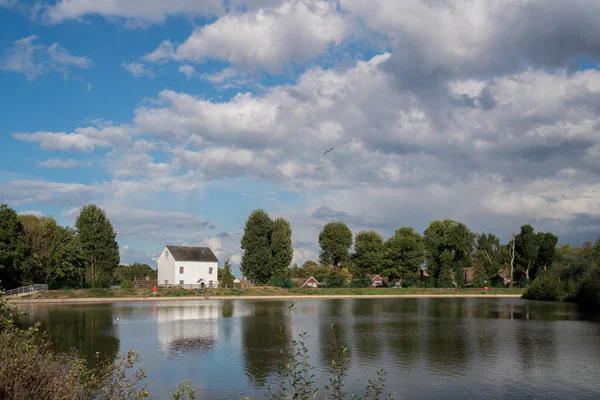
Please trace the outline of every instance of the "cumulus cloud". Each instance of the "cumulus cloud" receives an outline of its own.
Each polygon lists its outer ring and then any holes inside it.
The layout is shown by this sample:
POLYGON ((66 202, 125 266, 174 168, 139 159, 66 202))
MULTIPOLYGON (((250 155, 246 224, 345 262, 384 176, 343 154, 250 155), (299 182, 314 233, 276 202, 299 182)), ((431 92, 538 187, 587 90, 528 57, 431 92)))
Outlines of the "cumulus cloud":
MULTIPOLYGON (((230 178, 251 178, 294 193, 300 200, 292 207, 274 198, 268 204, 273 215, 287 217, 293 225, 296 262, 317 257, 317 234, 327 220, 344 220, 355 230, 376 228, 386 236, 402 225, 411 225, 421 232, 432 219, 453 218, 465 222, 475 230, 495 232, 506 238, 524 222, 571 237, 574 231, 589 238, 600 233, 600 179, 600 70, 571 68, 581 55, 598 60, 600 45, 596 24, 599 6, 596 1, 550 2, 516 0, 455 2, 447 1, 372 1, 339 0, 339 8, 318 1, 268 2, 246 9, 236 1, 229 13, 198 29, 182 45, 165 41, 143 62, 183 61, 181 73, 200 77, 218 86, 235 82, 246 70, 259 69, 280 73, 291 62, 311 59, 352 35, 362 35, 376 56, 330 68, 313 64, 288 83, 218 99, 167 89, 135 109, 132 124, 113 127, 113 134, 104 127, 79 128, 73 132, 39 132, 14 134, 17 139, 38 143, 47 150, 82 151, 106 148, 106 167, 114 181, 87 185, 26 181, 7 182, 3 196, 19 204, 58 204, 69 207, 94 198, 102 204, 151 209, 152 197, 162 193, 195 193, 230 178), (202 74, 191 63, 209 59, 224 60, 231 64, 219 72, 202 74), (298 32, 298 37, 290 43, 290 32, 298 32), (361 25, 364 31, 347 31, 361 25)), ((122 212, 123 229, 129 235, 165 241, 146 232, 156 232, 179 244, 211 243, 220 249, 220 258, 240 256, 239 236, 215 234, 212 222, 195 230, 191 226, 158 230, 139 220, 127 221, 122 212)))
POLYGON ((6 52, 0 62, 0 70, 15 72, 24 74, 28 80, 33 81, 39 76, 52 71, 59 72, 67 76, 72 68, 85 69, 91 67, 92 61, 86 57, 73 55, 59 44, 55 43, 50 46, 36 43, 38 36, 34 35, 16 41, 6 52))
POLYGON ((195 70, 193 66, 189 65, 181 65, 178 70, 181 73, 185 75, 187 79, 188 79, 192 78, 195 74, 195 70))
POLYGON ((134 62, 129 63, 123 62, 121 66, 132 75, 137 78, 143 76, 154 77, 154 73, 143 64, 142 63, 134 62))
POLYGON ((51 158, 39 163, 38 166, 44 168, 73 168, 81 165, 81 163, 74 159, 65 159, 51 158))
POLYGON ((42 19, 52 24, 60 23, 71 19, 80 20, 86 16, 97 15, 107 18, 121 18, 127 20, 130 26, 138 26, 142 23, 157 23, 164 22, 167 17, 179 15, 208 16, 220 14, 224 11, 223 0, 171 0, 167 2, 160 0, 121 0, 105 1, 69 0, 60 0, 53 4, 42 8, 42 19))
POLYGON ((14 133, 13 135, 16 139, 28 142, 39 143, 41 148, 45 150, 54 150, 84 152, 89 152, 93 150, 97 147, 111 147, 118 144, 125 144, 130 142, 132 136, 136 134, 136 128, 128 125, 119 125, 115 126, 108 122, 101 122, 96 126, 80 127, 75 129, 75 131, 70 133, 62 132, 48 132, 42 131, 31 133, 14 133))
POLYGON ((329 45, 340 43, 348 33, 342 17, 338 12, 335 2, 315 0, 298 0, 284 2, 272 7, 261 8, 253 12, 232 13, 222 16, 213 23, 196 29, 186 41, 176 47, 169 41, 163 42, 158 49, 146 56, 147 61, 157 61, 168 59, 183 61, 203 62, 208 59, 224 60, 234 65, 250 70, 264 69, 270 72, 280 73, 289 62, 308 60, 324 52, 329 45))

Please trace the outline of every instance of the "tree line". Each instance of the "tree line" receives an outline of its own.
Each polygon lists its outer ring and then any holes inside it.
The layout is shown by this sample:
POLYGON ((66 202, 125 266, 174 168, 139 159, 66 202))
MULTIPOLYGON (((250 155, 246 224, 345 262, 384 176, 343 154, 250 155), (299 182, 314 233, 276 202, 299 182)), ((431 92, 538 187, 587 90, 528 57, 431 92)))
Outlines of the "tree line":
POLYGON ((262 210, 255 210, 250 215, 245 225, 241 246, 244 251, 241 269, 243 275, 257 283, 263 284, 290 277, 305 277, 314 276, 317 280, 339 285, 351 285, 353 280, 361 280, 363 285, 366 275, 377 274, 388 277, 390 281, 398 281, 405 285, 426 285, 436 287, 456 287, 465 283, 465 268, 471 268, 471 284, 481 286, 495 282, 502 285, 506 277, 510 285, 528 286, 540 276, 567 268, 565 264, 578 264, 578 275, 569 279, 572 291, 576 285, 575 281, 600 263, 600 238, 595 245, 588 243, 581 249, 568 246, 557 246, 559 238, 551 232, 536 232, 532 225, 525 224, 505 244, 493 233, 474 233, 465 224, 449 219, 432 221, 422 234, 407 226, 400 227, 386 240, 375 230, 361 231, 354 235, 344 222, 330 222, 325 224, 318 237, 320 250, 318 263, 310 260, 299 266, 295 264, 289 269, 293 253, 291 226, 282 217, 272 221, 268 214, 262 210), (422 270, 429 276, 426 282, 421 282, 422 270), (566 259, 567 248, 570 255, 566 259))
MULTIPOLYGON (((120 261, 119 248, 113 227, 105 212, 95 205, 87 205, 82 207, 73 227, 61 226, 50 216, 19 215, 4 203, 0 207, 0 282, 5 289, 36 283, 52 283, 60 287, 104 287, 111 284, 120 261)), ((124 273, 126 269, 121 268, 118 273, 124 273)))

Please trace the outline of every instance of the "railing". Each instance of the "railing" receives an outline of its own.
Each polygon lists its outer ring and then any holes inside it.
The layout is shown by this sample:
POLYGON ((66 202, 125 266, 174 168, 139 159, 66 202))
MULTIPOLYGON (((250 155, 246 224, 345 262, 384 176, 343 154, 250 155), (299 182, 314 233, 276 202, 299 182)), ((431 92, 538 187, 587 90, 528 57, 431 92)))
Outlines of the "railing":
MULTIPOLYGON (((243 283, 225 284, 218 283, 208 284, 170 284, 159 283, 158 286, 160 288, 171 288, 194 289, 207 289, 240 288, 245 288, 252 287, 255 286, 247 282, 243 283)), ((137 287, 146 287, 141 285, 140 285, 137 287)))
POLYGON ((6 297, 11 296, 16 296, 24 294, 28 294, 43 291, 47 291, 48 289, 48 285, 46 284, 35 284, 33 285, 25 286, 5 291, 4 295, 2 296, 6 297))

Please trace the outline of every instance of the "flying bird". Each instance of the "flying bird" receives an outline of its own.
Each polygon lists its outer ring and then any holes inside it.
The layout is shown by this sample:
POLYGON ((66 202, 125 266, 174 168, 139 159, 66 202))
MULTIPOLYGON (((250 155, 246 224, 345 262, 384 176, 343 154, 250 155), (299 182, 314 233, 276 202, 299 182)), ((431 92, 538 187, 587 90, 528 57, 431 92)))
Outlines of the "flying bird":
POLYGON ((333 147, 331 148, 322 154, 325 155, 332 151, 334 148, 333 147))

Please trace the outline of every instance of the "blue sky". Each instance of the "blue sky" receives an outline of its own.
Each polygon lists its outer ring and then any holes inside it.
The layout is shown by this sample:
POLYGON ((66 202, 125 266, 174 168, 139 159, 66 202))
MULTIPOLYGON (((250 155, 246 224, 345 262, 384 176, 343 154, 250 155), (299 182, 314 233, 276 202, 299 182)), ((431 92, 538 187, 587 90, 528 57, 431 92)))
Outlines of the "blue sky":
POLYGON ((451 218, 465 222, 475 231, 495 232, 505 240, 524 223, 559 234, 563 243, 579 244, 600 236, 600 117, 600 73, 598 69, 600 34, 595 28, 600 12, 597 1, 560 2, 512 0, 512 9, 500 2, 476 0, 469 3, 375 0, 367 4, 357 0, 226 0, 195 1, 119 0, 98 3, 79 0, 40 2, 0 0, 0 93, 2 156, 0 162, 1 200, 19 211, 53 216, 62 224, 72 224, 79 207, 92 202, 105 208, 117 230, 123 262, 149 261, 166 244, 209 245, 224 259, 240 260, 239 237, 247 214, 256 207, 289 219, 294 231, 295 261, 301 262, 318 255, 317 234, 323 225, 330 220, 345 220, 353 230, 374 229, 386 236, 401 226, 411 225, 421 232, 432 219, 451 218), (336 149, 325 158, 321 153, 332 146, 336 149))

